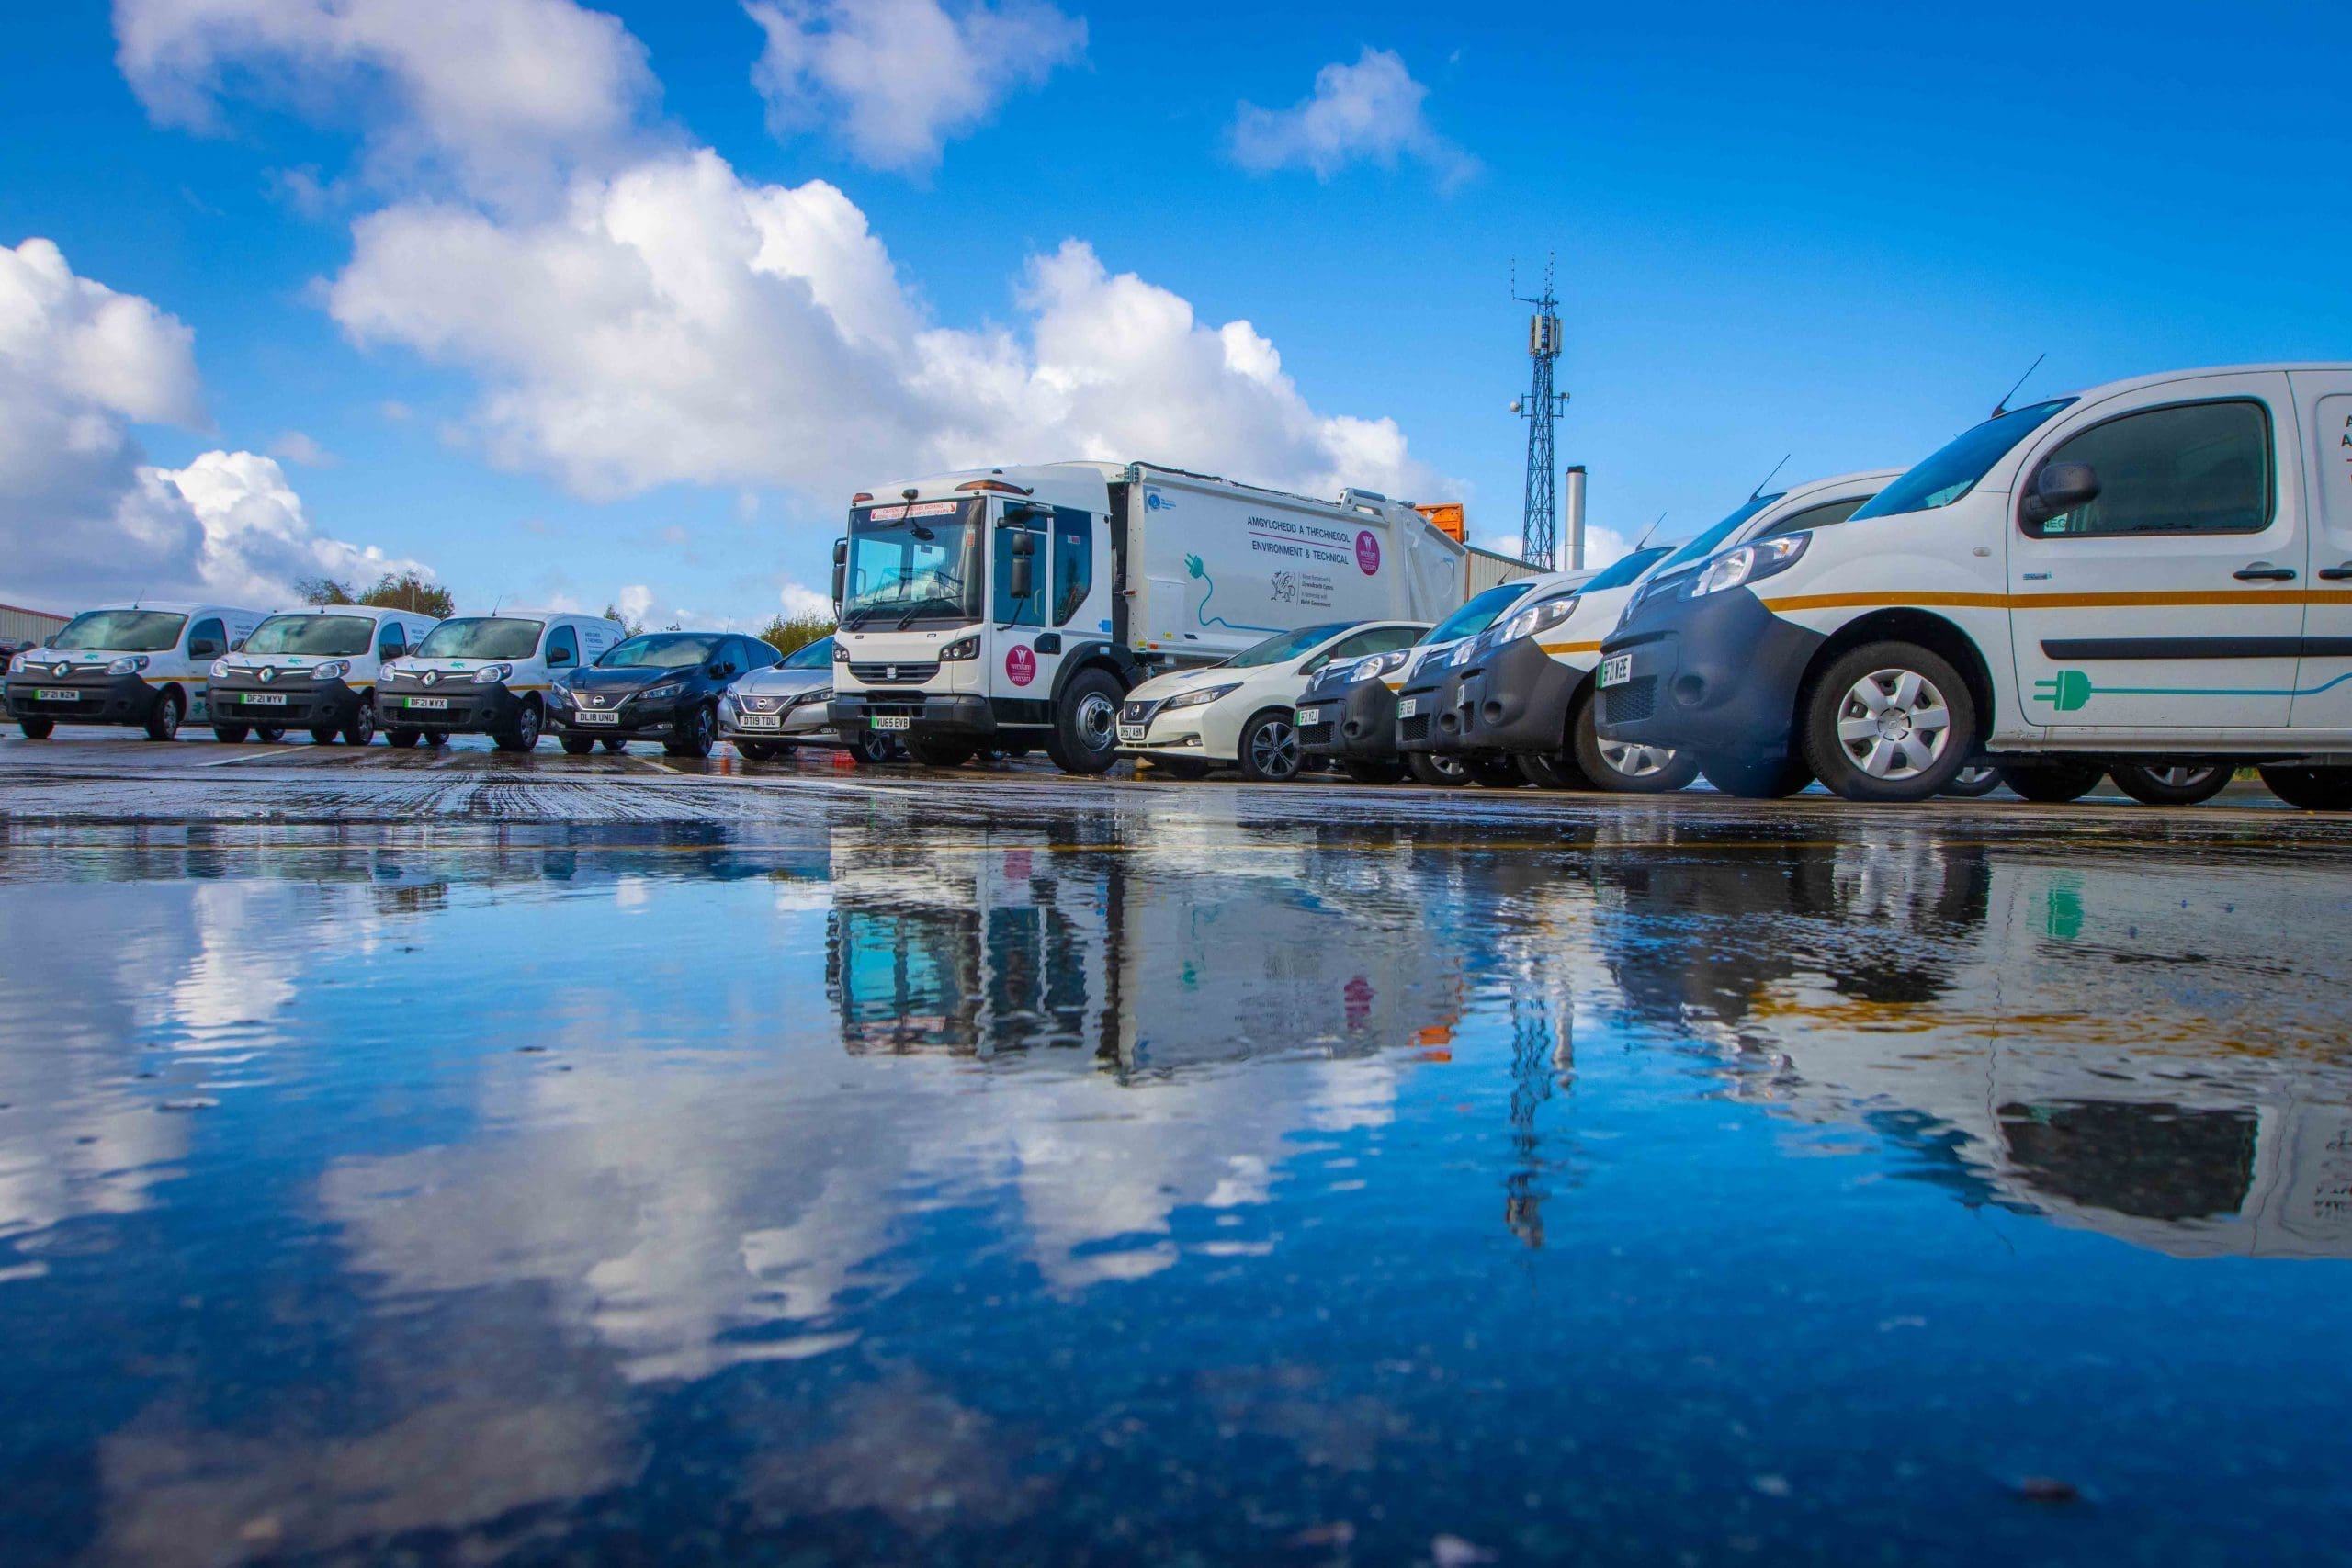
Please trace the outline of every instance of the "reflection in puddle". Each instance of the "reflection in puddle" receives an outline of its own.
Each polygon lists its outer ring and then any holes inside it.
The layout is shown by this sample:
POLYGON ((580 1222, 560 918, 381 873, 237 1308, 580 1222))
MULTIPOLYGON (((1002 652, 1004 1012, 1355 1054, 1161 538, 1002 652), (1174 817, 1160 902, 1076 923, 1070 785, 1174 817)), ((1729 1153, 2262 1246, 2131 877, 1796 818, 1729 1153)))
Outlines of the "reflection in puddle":
POLYGON ((232 829, 20 838, 0 860, 0 1317, 18 1370, 0 1457, 0 1530, 17 1562, 209 1562, 275 1556, 802 1555, 808 1561, 1278 1560, 1340 1542, 1371 1561, 1423 1559, 1441 1534, 1515 1558, 1815 1551, 1848 1534, 1915 1561, 2231 1550, 2257 1518, 2273 1548, 2343 1503, 2263 1467, 2341 1405, 2339 1272, 2352 1254, 2352 1070, 2332 991, 2352 942, 2333 868, 2278 849, 2073 852, 1870 818, 1832 842, 1640 818, 1512 848, 1249 817, 1252 802, 1174 813, 1155 795, 1155 818, 1012 816, 926 831, 865 801, 762 837, 706 829, 241 835, 232 829), (2101 1499, 2063 1535, 1998 1495, 2016 1474, 2064 1473, 2101 1499), (2227 1499, 2180 1487, 2226 1426, 2239 1486, 2227 1499))

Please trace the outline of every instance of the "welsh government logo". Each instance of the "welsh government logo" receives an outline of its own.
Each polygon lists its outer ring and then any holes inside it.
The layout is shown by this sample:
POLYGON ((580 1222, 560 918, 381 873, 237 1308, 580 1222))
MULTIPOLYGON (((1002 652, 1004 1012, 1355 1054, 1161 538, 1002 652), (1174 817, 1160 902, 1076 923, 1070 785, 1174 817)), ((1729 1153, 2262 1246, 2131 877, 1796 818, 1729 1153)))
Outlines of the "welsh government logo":
POLYGON ((1380 565, 1381 553, 1377 537, 1368 530, 1359 531, 1354 547, 1356 560, 1361 571, 1367 575, 1376 574, 1380 565))

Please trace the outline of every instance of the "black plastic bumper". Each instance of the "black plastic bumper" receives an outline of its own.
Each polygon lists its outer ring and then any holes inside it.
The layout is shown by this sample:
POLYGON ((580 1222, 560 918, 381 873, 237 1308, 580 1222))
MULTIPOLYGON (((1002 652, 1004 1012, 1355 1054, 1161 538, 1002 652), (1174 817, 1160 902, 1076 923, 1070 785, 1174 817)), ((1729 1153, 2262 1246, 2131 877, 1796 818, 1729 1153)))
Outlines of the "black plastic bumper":
POLYGON ((1514 753, 1557 753, 1566 747, 1569 706, 1589 673, 1562 662, 1544 651, 1536 638, 1529 636, 1503 645, 1487 655, 1480 669, 1456 684, 1448 716, 1455 719, 1455 729, 1439 728, 1445 742, 1439 749, 1514 753))
POLYGON ((1300 750, 1306 755, 1353 761, 1393 761, 1397 755, 1396 737, 1397 696, 1382 680, 1373 679, 1337 688, 1317 696, 1301 698, 1296 707, 1329 710, 1321 724, 1298 727, 1300 750))
POLYGON ((1443 683, 1442 677, 1408 686, 1399 693, 1395 731, 1396 748, 1400 752, 1430 751, 1435 750, 1436 721, 1443 683), (1414 712, 1408 716, 1403 711, 1408 701, 1414 706, 1414 712))
POLYGON ((212 680, 208 686, 209 722, 214 726, 234 725, 278 727, 288 728, 342 728, 355 718, 359 704, 359 694, 342 681, 284 681, 264 683, 253 679, 212 680), (243 699, 258 695, 283 699, 282 704, 256 705, 243 699))
POLYGON ((444 682, 432 689, 412 687, 379 692, 377 718, 379 727, 412 728, 435 733, 457 732, 480 733, 496 732, 513 727, 526 701, 502 684, 486 686, 465 682, 444 682), (449 705, 440 709, 416 709, 406 706, 409 699, 443 700, 449 705))
POLYGON ((1607 739, 1739 758, 1785 756, 1791 750, 1795 697, 1804 672, 1825 637, 1772 615, 1754 593, 1743 587, 1692 600, 1670 593, 1646 604, 1603 643, 1602 663, 1620 656, 1631 657, 1629 679, 1599 691, 1598 730, 1607 739))
POLYGON ((978 737, 995 734, 1000 727, 988 696, 978 694, 876 692, 837 693, 827 705, 830 726, 845 737, 871 728, 874 717, 908 717, 910 729, 978 737))
POLYGON ((62 723, 94 725, 144 725, 153 716, 163 688, 150 685, 136 674, 65 679, 9 678, 5 683, 5 697, 9 717, 17 721, 45 719, 62 723), (73 702, 43 702, 33 694, 40 689, 76 691, 80 695, 73 702))

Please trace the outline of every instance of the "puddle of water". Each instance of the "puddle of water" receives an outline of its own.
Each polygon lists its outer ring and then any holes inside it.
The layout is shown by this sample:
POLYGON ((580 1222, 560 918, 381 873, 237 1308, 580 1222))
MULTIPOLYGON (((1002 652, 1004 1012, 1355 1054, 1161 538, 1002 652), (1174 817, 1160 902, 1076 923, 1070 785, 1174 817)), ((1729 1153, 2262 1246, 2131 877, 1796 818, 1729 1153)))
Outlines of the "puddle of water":
POLYGON ((2325 1438, 2348 1391, 2341 1344, 2352 1224, 2352 1069, 2335 997, 2352 932, 2334 854, 1952 840, 1923 826, 1864 826, 1832 842, 1641 826, 1498 850, 1169 806, 1141 816, 1012 811, 918 834, 886 802, 762 829, 18 832, 0 863, 0 1328, 12 1354, 0 1443, 0 1531, 12 1562, 209 1563, 243 1558, 1374 1562, 1888 1555, 1904 1562, 2326 1557, 2347 1495, 2325 1438))

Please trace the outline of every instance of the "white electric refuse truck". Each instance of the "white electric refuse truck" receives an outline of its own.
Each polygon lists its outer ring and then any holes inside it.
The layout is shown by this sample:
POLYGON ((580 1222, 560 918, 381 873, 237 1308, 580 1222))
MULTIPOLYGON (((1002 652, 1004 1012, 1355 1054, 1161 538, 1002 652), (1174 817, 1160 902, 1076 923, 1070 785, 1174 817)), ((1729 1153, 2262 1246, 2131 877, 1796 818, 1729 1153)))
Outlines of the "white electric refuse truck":
POLYGON ((1117 712, 1126 692, 1154 673, 1221 660, 1275 634, 1315 624, 1378 619, 1440 621, 1464 598, 1466 548, 1406 503, 1357 489, 1327 502, 1150 465, 1084 461, 963 471, 884 486, 854 496, 847 535, 835 544, 832 589, 839 618, 830 721, 843 734, 868 728, 899 732, 918 762, 954 766, 983 748, 1013 752, 1042 745, 1063 771, 1096 774, 1115 761, 1117 712))

